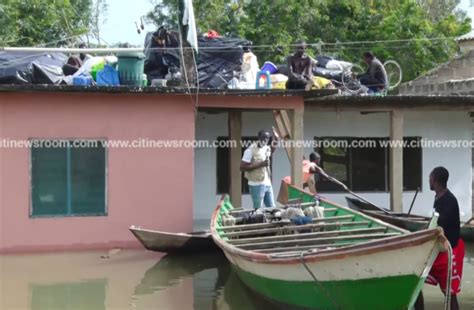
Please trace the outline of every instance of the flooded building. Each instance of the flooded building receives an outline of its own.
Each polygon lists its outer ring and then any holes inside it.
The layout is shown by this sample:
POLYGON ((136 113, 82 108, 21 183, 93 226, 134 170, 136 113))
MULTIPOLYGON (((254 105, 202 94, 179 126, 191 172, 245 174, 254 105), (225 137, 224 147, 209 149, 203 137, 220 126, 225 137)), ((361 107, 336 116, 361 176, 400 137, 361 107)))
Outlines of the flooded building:
MULTIPOLYGON (((353 190, 377 205, 408 213, 418 187, 418 191, 411 213, 428 216, 432 214, 434 194, 429 188, 428 175, 435 166, 445 166, 450 172, 449 187, 457 197, 461 210, 461 220, 468 220, 472 213, 472 141, 473 128, 471 114, 474 102, 473 97, 409 96, 390 96, 386 97, 328 97, 305 100, 304 139, 306 143, 304 150, 306 157, 316 149, 322 157, 322 166, 326 172, 344 182, 353 190), (396 163, 397 167, 391 167, 392 149, 382 146, 394 135, 402 136, 406 146, 396 163), (397 172, 396 180, 390 171, 397 172), (390 186, 398 183, 397 188, 390 186)), ((198 149, 195 154, 194 219, 205 219, 209 217, 220 195, 228 190, 226 152, 219 149, 198 149)), ((223 139, 227 137, 227 113, 201 113, 197 116, 196 139, 223 139)), ((275 122, 271 112, 242 112, 242 137, 252 140, 261 128, 271 128, 275 122)), ((282 179, 291 173, 286 152, 277 150, 273 156, 272 171, 273 188, 276 196, 282 179)), ((341 188, 321 178, 316 182, 319 193, 332 201, 346 205, 345 197, 349 195, 341 188)), ((250 196, 243 185, 243 206, 251 206, 250 196)))
MULTIPOLYGON (((471 159, 472 121, 470 113, 474 108, 474 100, 470 97, 336 97, 330 89, 306 93, 287 91, 206 91, 198 95, 180 90, 117 88, 88 88, 28 86, 2 86, 0 93, 0 133, 3 139, 1 148, 0 253, 14 252, 126 247, 140 246, 128 230, 131 225, 167 231, 190 231, 197 219, 207 223, 220 195, 229 192, 235 205, 250 207, 251 201, 240 172, 241 148, 229 149, 213 142, 229 139, 252 140, 261 128, 270 130, 275 124, 273 110, 289 110, 295 140, 303 140, 304 146, 291 148, 295 159, 316 150, 322 155, 322 168, 377 205, 407 212, 418 187, 419 193, 412 210, 413 214, 430 215, 433 203, 433 193, 429 190, 428 175, 432 168, 443 164, 451 172, 449 186, 459 200, 463 221, 471 217, 472 176, 471 159), (412 142, 411 148, 388 147, 384 143, 391 139, 412 142), (437 140, 457 145, 429 145, 437 140), (199 140, 211 142, 208 146, 195 145, 199 140), (365 144, 347 148, 353 141, 365 144)), ((272 183, 276 195, 283 177, 293 175, 297 181, 301 173, 299 159, 290 163, 285 149, 277 149, 272 159, 272 183)), ((345 192, 320 178, 316 183, 320 194, 345 206, 345 192)))
POLYGON ((0 153, 1 196, 0 205, 0 253, 140 246, 128 230, 131 224, 168 231, 190 231, 193 225, 194 166, 202 163, 195 161, 194 145, 197 109, 288 109, 303 108, 303 97, 279 92, 266 96, 261 93, 249 92, 244 96, 211 92, 199 95, 199 101, 182 91, 156 90, 143 91, 132 88, 81 88, 54 86, 1 86, 0 97, 0 134, 2 138, 0 153), (157 145, 157 143, 171 143, 171 145, 157 145))

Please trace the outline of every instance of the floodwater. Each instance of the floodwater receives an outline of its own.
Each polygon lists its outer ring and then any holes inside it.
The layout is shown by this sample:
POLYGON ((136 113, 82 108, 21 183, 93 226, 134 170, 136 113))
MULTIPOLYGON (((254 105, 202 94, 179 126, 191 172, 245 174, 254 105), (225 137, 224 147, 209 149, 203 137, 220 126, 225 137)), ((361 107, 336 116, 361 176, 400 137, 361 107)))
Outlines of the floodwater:
MULTIPOLYGON (((146 309, 278 309, 277 306, 261 298, 246 288, 233 273, 223 255, 173 256, 165 256, 144 250, 118 250, 107 252, 88 252, 0 256, 0 309, 57 310, 83 309, 87 310, 146 309)), ((474 310, 474 244, 469 244, 467 250, 464 266, 463 290, 459 298, 462 309, 474 310)), ((426 286, 424 290, 426 309, 432 310, 443 309, 443 297, 438 288, 426 286)))

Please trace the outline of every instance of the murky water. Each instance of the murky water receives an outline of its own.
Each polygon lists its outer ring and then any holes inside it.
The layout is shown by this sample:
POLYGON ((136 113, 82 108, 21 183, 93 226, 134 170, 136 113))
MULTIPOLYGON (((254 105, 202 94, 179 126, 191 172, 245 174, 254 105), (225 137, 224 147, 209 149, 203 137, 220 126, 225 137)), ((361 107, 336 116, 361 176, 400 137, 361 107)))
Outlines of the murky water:
MULTIPOLYGON (((67 309, 103 310, 130 309, 277 309, 276 305, 264 300, 247 289, 232 272, 225 258, 219 255, 179 256, 165 256, 143 250, 124 250, 124 251, 48 254, 0 256, 0 309, 62 310, 67 309)), ((474 309, 474 245, 469 244, 464 264, 463 292, 459 297, 462 309, 474 309)), ((434 310, 443 308, 443 297, 438 288, 426 286, 424 290, 426 309, 434 310)))

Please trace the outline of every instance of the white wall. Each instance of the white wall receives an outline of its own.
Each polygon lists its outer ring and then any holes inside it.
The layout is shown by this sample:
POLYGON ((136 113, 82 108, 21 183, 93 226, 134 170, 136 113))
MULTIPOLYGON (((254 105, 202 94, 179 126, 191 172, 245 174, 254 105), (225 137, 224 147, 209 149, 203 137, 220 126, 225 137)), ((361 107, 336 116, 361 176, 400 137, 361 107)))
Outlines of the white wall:
MULTIPOLYGON (((449 187, 457 197, 461 210, 465 214, 462 219, 468 219, 471 214, 471 185, 472 179, 471 148, 444 149, 440 148, 427 148, 422 150, 422 189, 417 198, 412 212, 423 215, 430 215, 433 204, 434 193, 429 190, 428 175, 433 168, 441 165, 446 167, 450 172, 449 187)), ((365 115, 354 112, 335 113, 331 112, 319 112, 307 110, 304 118, 305 140, 311 140, 316 136, 389 137, 389 118, 387 113, 376 113, 365 115)), ((405 115, 404 124, 404 136, 420 136, 427 139, 435 139, 472 140, 472 125, 471 120, 467 112, 410 112, 405 115)), ((216 149, 196 149, 195 156, 195 162, 194 219, 208 219, 216 205, 220 196, 216 194, 216 149)), ((227 113, 213 114, 199 113, 196 127, 196 140, 204 139, 213 140, 220 136, 227 136, 227 113)), ((274 123, 272 112, 245 112, 243 116, 243 136, 255 136, 260 129, 270 129, 274 123)), ((276 196, 280 186, 280 182, 283 177, 290 174, 288 159, 283 149, 277 149, 274 156, 273 171, 273 185, 276 196)), ((364 197, 381 206, 389 207, 389 193, 363 193, 364 197)), ((325 194, 321 194, 334 201, 345 205, 345 194, 325 194)), ((407 211, 415 192, 404 192, 404 210, 407 211)), ((251 203, 249 196, 244 194, 243 201, 244 207, 249 207, 251 203)), ((309 148, 304 151, 307 156, 313 150, 309 148)))

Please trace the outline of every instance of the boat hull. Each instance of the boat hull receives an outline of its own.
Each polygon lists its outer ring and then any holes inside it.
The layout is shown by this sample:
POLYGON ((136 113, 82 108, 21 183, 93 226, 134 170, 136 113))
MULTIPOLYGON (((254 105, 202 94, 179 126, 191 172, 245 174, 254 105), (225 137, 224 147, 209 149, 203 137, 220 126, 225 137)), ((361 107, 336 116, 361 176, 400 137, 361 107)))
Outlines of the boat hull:
POLYGON ((129 229, 132 233, 140 242, 148 250, 166 253, 186 253, 212 251, 220 251, 214 242, 210 233, 211 232, 193 233, 174 233, 159 231, 148 230, 132 226, 129 229))
POLYGON ((305 264, 313 274, 314 278, 299 259, 293 260, 284 259, 277 261, 260 262, 237 255, 228 251, 224 247, 224 252, 239 277, 245 284, 258 293, 280 303, 306 308, 317 309, 407 309, 414 302, 434 260, 439 251, 437 237, 433 237, 401 249, 396 248, 385 250, 363 251, 357 255, 320 260, 312 260, 310 256, 304 258, 305 264), (392 263, 394 257, 398 258, 396 264, 392 263))

